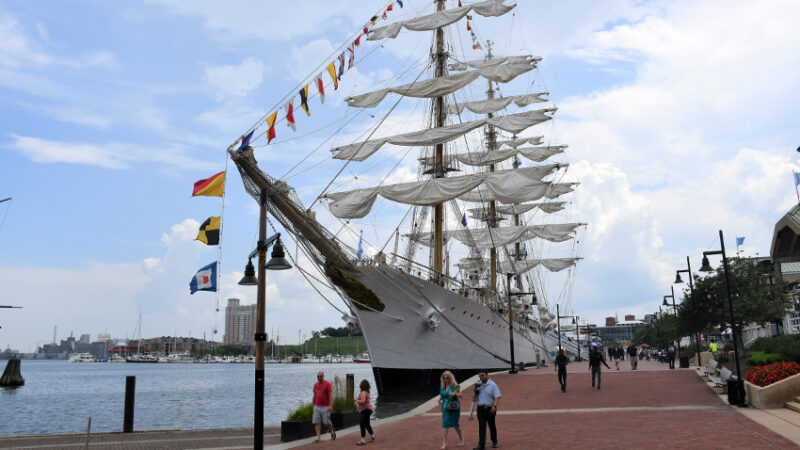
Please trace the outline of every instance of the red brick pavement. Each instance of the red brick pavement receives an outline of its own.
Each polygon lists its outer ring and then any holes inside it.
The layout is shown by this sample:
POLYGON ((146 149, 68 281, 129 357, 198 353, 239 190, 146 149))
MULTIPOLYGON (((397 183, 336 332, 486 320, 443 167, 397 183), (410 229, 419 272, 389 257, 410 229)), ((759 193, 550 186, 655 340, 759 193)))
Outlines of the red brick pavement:
MULTIPOLYGON (((773 449, 800 448, 797 444, 748 419, 726 404, 691 370, 662 370, 666 364, 643 361, 639 371, 621 370, 604 370, 602 390, 592 389, 590 376, 583 367, 587 363, 573 363, 566 394, 560 391, 555 374, 551 368, 533 369, 515 375, 503 374, 491 375, 503 393, 497 420, 500 449, 543 449, 566 448, 601 449, 641 448, 654 449, 773 449)), ((440 410, 436 406, 426 414, 391 423, 374 422, 376 441, 366 448, 403 449, 440 448, 442 435, 440 410)), ((461 420, 465 441, 464 449, 477 446, 477 420, 467 421, 472 388, 465 390, 461 420)), ((337 440, 307 445, 302 448, 353 449, 359 437, 357 433, 339 436, 337 440)), ((457 448, 457 435, 451 430, 448 439, 448 448, 457 448)), ((630 368, 627 362, 620 365, 630 368)))

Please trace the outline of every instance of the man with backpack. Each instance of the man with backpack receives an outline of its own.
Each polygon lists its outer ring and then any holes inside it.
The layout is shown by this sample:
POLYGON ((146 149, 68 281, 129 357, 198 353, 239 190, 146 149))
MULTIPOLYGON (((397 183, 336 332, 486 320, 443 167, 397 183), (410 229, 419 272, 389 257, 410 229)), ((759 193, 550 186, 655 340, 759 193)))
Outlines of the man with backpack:
POLYGON ((603 354, 599 351, 598 347, 592 346, 589 357, 589 365, 591 370, 592 378, 592 387, 596 386, 595 385, 595 375, 597 378, 597 386, 598 390, 600 389, 601 377, 601 369, 600 365, 601 363, 610 369, 604 358, 603 354))

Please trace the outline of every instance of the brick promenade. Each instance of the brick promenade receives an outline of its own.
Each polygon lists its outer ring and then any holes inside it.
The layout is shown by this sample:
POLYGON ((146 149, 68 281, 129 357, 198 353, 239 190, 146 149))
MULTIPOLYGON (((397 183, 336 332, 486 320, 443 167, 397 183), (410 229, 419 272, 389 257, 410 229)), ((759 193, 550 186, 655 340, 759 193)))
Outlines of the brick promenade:
MULTIPOLYGON (((570 363, 567 393, 561 393, 553 368, 531 369, 516 375, 496 374, 491 376, 504 392, 497 419, 500 449, 553 449, 566 448, 591 449, 779 449, 800 448, 800 414, 785 410, 761 410, 731 407, 704 382, 694 369, 667 370, 666 364, 642 360, 636 373, 629 370, 629 362, 622 362, 620 371, 604 369, 602 390, 592 389, 587 362, 570 363), (787 438, 771 430, 778 430, 787 438)), ((131 434, 99 433, 90 435, 89 448, 97 449, 252 449, 252 429, 135 432, 131 434)), ((377 449, 439 449, 442 435, 440 410, 433 400, 407 414, 373 422, 377 440, 366 447, 377 449)), ((0 438, 0 448, 42 449, 49 448, 83 448, 86 442, 86 435, 64 435, 0 438)), ((279 429, 266 429, 265 442, 271 448, 353 449, 359 437, 356 427, 339 431, 337 440, 311 444, 310 439, 286 444, 279 443, 279 429)), ((461 424, 465 439, 464 450, 477 446, 477 420, 467 421, 472 389, 469 379, 461 384, 465 387, 461 424)), ((457 436, 451 430, 447 447, 457 449, 457 436)))
MULTIPOLYGON (((621 371, 604 369, 602 390, 592 389, 587 362, 570 363, 567 393, 561 393, 553 368, 531 369, 516 375, 498 374, 491 376, 503 393, 497 419, 499 447, 507 449, 552 449, 565 448, 590 449, 776 449, 800 448, 796 443, 747 418, 736 408, 730 407, 699 377, 694 369, 665 370, 668 365, 652 361, 640 361, 638 371, 630 371, 628 361, 620 363, 621 371)), ((430 402, 426 413, 387 424, 373 422, 376 440, 365 448, 379 449, 436 449, 440 447, 442 434, 440 408, 430 402)), ((477 420, 467 421, 472 389, 466 389, 462 404, 461 428, 465 438, 465 450, 478 446, 477 420)), ((339 433, 336 441, 326 440, 318 444, 306 444, 304 448, 351 449, 360 436, 357 430, 352 434, 339 433)), ((457 449, 457 437, 451 429, 447 447, 457 449)))

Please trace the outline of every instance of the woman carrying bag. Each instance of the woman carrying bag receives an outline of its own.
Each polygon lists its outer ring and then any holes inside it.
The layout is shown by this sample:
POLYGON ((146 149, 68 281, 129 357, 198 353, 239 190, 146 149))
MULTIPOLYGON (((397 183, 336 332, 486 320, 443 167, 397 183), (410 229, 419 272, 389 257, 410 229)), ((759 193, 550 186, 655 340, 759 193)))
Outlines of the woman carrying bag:
POLYGON ((444 431, 441 449, 446 449, 447 445, 447 436, 450 428, 455 428, 459 437, 458 446, 463 446, 463 438, 459 424, 460 411, 461 407, 460 402, 460 389, 453 375, 450 371, 445 371, 441 376, 440 398, 439 403, 442 404, 443 427, 444 431))

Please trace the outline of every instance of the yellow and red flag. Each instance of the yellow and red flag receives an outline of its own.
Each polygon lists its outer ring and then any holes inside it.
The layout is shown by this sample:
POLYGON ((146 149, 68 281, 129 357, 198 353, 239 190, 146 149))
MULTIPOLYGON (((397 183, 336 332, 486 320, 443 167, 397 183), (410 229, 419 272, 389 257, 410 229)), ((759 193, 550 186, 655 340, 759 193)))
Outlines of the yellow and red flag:
POLYGON ((194 185, 192 196, 222 197, 224 190, 226 171, 221 172, 216 174, 209 178, 197 181, 194 185))
POLYGON ((336 71, 335 63, 331 62, 327 67, 327 70, 331 77, 333 81, 334 85, 334 90, 338 90, 338 81, 336 71))
POLYGON ((266 118, 266 122, 268 125, 267 137, 268 139, 268 144, 274 139, 276 135, 275 128, 275 124, 277 116, 277 111, 271 114, 266 118))

